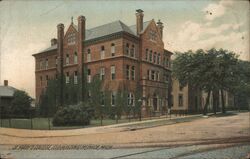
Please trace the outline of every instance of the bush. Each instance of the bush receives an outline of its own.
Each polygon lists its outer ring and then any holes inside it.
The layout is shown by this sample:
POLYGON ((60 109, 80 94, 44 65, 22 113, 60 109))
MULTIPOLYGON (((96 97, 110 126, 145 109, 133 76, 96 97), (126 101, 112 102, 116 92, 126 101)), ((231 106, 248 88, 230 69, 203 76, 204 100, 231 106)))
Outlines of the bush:
POLYGON ((77 105, 73 105, 62 108, 57 111, 53 118, 53 120, 52 122, 54 126, 74 126, 85 125, 89 125, 90 123, 90 122, 92 111, 87 104, 79 104, 77 105))

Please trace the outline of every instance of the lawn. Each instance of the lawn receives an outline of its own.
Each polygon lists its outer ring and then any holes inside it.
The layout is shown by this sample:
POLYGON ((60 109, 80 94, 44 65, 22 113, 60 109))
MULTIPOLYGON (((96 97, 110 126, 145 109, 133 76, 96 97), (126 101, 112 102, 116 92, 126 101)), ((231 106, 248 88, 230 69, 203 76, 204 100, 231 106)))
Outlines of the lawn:
MULTIPOLYGON (((52 121, 52 119, 49 120, 48 118, 33 118, 32 121, 32 123, 30 119, 2 119, 4 120, 0 121, 1 127, 7 127, 24 129, 28 129, 45 130, 51 129, 54 130, 71 129, 75 129, 79 128, 88 127, 101 126, 101 122, 98 118, 98 120, 91 120, 90 125, 84 126, 73 126, 57 127, 53 126, 52 121)), ((102 121, 102 125, 109 125, 116 124, 116 120, 109 119, 105 119, 102 121)), ((119 122, 117 123, 125 123, 130 121, 127 119, 121 119, 117 121, 119 122)), ((131 121, 129 122, 138 121, 138 119, 131 119, 131 121)))

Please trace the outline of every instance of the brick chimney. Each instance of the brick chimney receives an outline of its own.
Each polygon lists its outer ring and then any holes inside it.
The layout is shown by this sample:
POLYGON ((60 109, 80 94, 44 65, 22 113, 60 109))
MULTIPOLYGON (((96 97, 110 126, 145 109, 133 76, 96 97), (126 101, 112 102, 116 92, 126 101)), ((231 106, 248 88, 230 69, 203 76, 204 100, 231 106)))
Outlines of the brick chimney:
MULTIPOLYGON (((78 61, 79 65, 78 65, 80 72, 80 76, 82 76, 84 75, 84 44, 85 38, 86 22, 86 18, 82 15, 78 17, 78 58, 79 56, 78 61)), ((85 89, 83 85, 81 85, 81 99, 82 101, 85 95, 84 93, 85 91, 85 89)), ((83 80, 86 80, 82 77, 81 79, 82 81, 80 82, 84 83, 85 81, 83 80)))
POLYGON ((54 38, 52 39, 51 40, 51 46, 53 46, 57 44, 57 40, 58 39, 54 38))
POLYGON ((139 9, 137 9, 136 12, 136 22, 137 34, 138 36, 143 29, 143 19, 144 13, 143 15, 143 10, 139 9))
POLYGON ((63 47, 64 31, 64 25, 61 23, 57 25, 57 40, 58 38, 57 43, 57 55, 59 60, 58 61, 58 65, 57 70, 59 74, 60 78, 60 85, 61 83, 60 92, 60 106, 63 106, 64 105, 63 96, 63 86, 62 88, 63 84, 63 47))
POLYGON ((161 39, 163 38, 163 27, 164 29, 163 23, 159 20, 158 19, 157 26, 160 33, 161 39))
POLYGON ((4 80, 4 86, 8 86, 8 80, 4 80))

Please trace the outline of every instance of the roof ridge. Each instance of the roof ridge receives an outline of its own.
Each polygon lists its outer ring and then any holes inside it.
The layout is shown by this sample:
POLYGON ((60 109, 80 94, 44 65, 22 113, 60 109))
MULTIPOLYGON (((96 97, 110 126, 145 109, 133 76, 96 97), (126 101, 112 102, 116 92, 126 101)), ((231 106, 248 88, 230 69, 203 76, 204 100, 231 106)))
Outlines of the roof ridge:
POLYGON ((89 31, 93 29, 94 29, 108 25, 116 22, 119 22, 121 20, 118 20, 114 21, 101 25, 91 28, 85 30, 89 31))

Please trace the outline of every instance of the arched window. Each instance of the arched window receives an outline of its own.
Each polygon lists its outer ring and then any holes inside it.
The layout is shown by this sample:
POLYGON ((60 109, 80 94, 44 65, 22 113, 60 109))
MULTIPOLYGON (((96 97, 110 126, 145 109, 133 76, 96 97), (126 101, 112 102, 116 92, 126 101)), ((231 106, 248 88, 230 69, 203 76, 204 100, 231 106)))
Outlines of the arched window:
POLYGON ((78 62, 78 56, 76 51, 74 54, 74 64, 77 64, 78 62))

